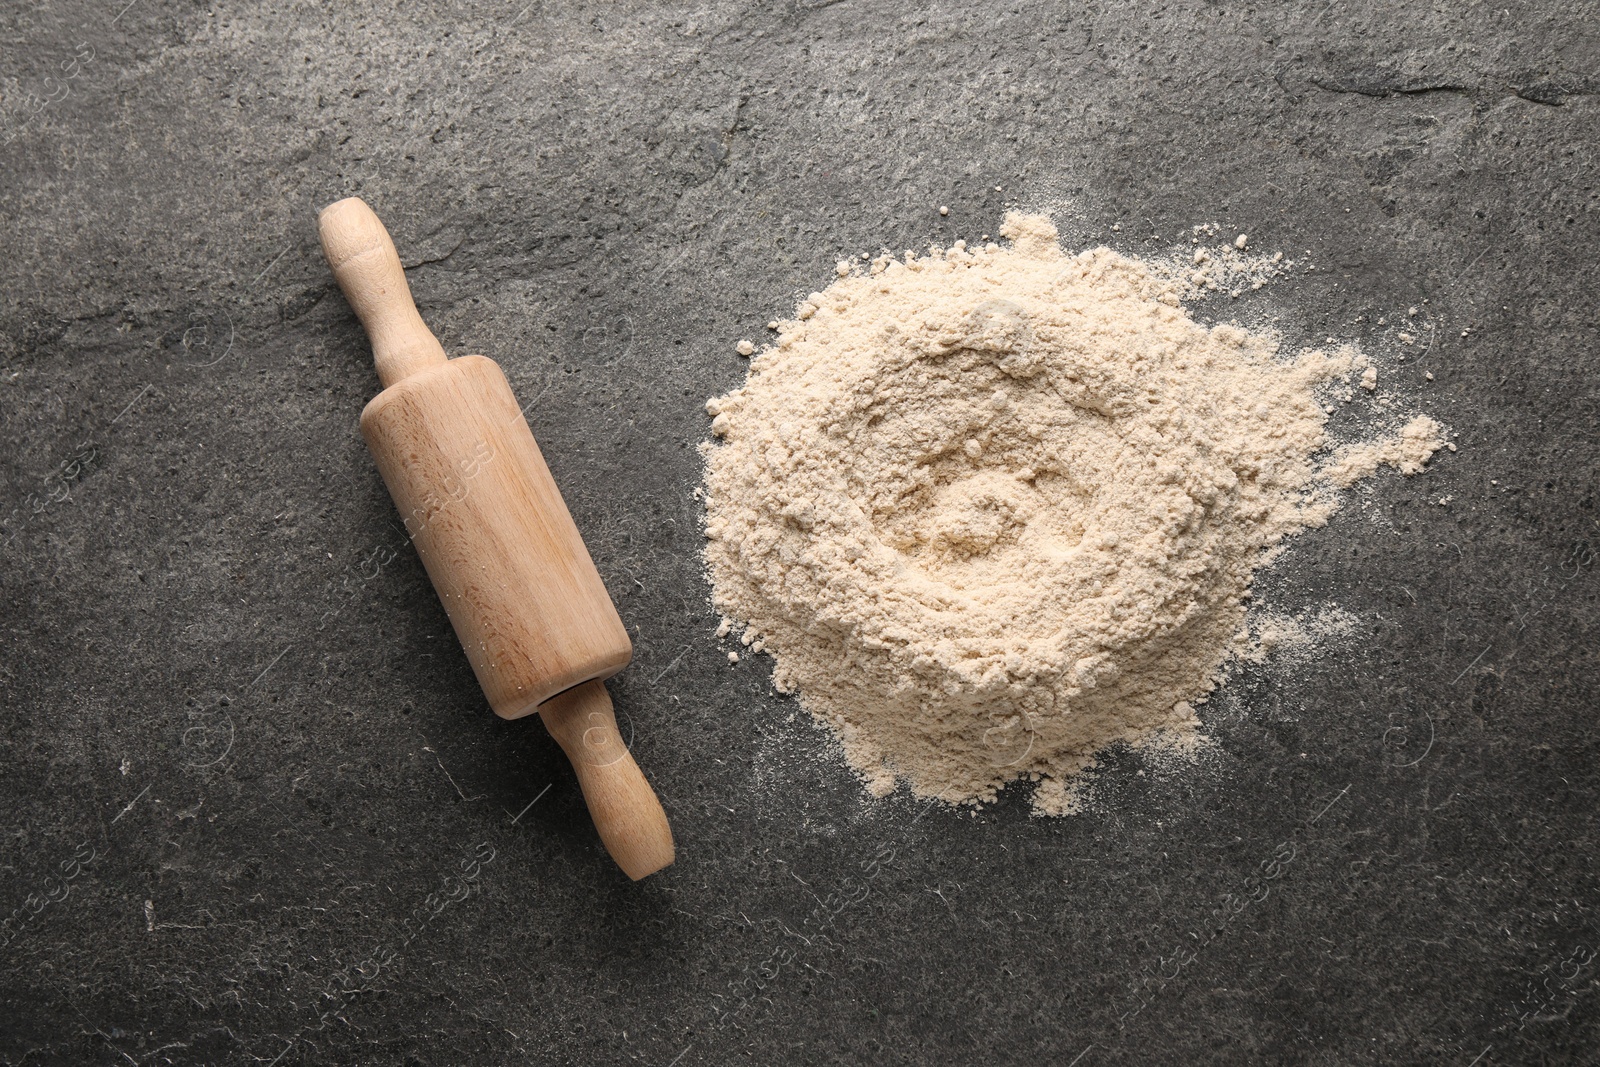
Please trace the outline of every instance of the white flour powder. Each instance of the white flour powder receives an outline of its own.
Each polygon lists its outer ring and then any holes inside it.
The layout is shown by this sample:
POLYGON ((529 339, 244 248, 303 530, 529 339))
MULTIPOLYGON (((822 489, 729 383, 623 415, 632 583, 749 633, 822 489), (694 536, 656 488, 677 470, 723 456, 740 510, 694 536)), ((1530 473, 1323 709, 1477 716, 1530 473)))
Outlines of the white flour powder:
POLYGON ((744 624, 742 643, 775 656, 774 682, 838 732, 850 763, 878 796, 905 780, 917 794, 981 803, 1019 776, 1039 781, 1033 803, 1043 813, 1067 809, 1070 778, 1108 744, 1196 726, 1195 712, 1244 629, 1248 584, 1288 534, 1327 521, 1340 487, 1388 462, 1414 472, 1443 444, 1436 422, 1419 417, 1392 440, 1345 451, 1324 471, 1316 463, 1329 444, 1318 388, 1352 374, 1352 350, 1281 357, 1273 340, 1232 326, 1200 327, 1179 305, 1180 277, 1102 248, 1067 256, 1046 217, 1010 215, 1001 232, 1012 244, 876 260, 808 298, 753 363, 745 386, 706 404, 721 443, 705 445, 707 560, 718 610, 744 624))

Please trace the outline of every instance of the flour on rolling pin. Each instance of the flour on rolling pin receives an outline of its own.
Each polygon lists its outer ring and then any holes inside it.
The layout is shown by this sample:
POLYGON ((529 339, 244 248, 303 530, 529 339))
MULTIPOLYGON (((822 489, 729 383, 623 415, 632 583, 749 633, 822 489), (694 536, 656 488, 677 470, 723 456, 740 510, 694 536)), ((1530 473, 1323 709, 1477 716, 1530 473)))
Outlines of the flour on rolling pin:
POLYGON ((606 849, 631 878, 639 879, 673 862, 673 838, 660 803, 619 737, 605 679, 625 668, 631 657, 630 640, 504 376, 495 362, 476 354, 449 360, 413 304, 395 248, 373 211, 355 197, 324 208, 318 223, 324 255, 370 338, 382 390, 361 413, 361 430, 489 703, 497 714, 511 720, 537 712, 571 761, 606 849))

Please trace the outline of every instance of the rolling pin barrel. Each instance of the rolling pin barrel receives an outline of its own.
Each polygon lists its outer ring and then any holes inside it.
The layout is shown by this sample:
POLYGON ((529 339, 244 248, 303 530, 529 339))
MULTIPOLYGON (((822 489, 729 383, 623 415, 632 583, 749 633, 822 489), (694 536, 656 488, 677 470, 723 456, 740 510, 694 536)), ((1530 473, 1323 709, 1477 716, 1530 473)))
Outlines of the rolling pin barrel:
POLYGON ((361 430, 494 711, 508 720, 530 714, 549 698, 577 684, 617 674, 631 659, 630 640, 499 367, 482 356, 465 356, 439 364, 398 381, 374 398, 362 413, 361 430))
POLYGON ((608 850, 631 878, 642 877, 673 861, 672 835, 658 801, 617 734, 612 706, 602 680, 620 671, 631 659, 631 642, 501 370, 482 355, 449 359, 416 311, 394 246, 371 208, 353 197, 325 208, 318 223, 327 260, 372 341, 379 376, 385 387, 362 411, 361 431, 493 710, 508 720, 538 711, 578 772, 581 787, 608 850))

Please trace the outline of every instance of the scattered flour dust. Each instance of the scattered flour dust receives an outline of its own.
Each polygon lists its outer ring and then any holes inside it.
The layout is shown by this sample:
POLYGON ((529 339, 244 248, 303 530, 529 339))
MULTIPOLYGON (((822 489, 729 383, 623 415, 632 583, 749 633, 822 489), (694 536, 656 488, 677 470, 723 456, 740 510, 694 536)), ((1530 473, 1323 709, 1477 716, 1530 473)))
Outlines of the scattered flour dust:
POLYGON ((832 285, 808 297, 753 361, 745 385, 706 404, 716 438, 705 450, 706 556, 716 609, 740 623, 742 645, 774 656, 774 683, 838 733, 848 761, 880 797, 905 781, 917 795, 982 804, 1013 779, 1036 781, 1034 809, 1047 814, 1072 810, 1075 776, 1115 741, 1183 746, 1226 661, 1273 644, 1294 647, 1311 639, 1304 627, 1283 620, 1252 636, 1243 602, 1253 577, 1296 531, 1326 523, 1342 488, 1387 462, 1413 473, 1444 443, 1438 423, 1420 416, 1390 439, 1350 447, 1319 468, 1330 447, 1321 392, 1366 366, 1352 348, 1281 355, 1273 338, 1229 325, 1201 327, 1181 307, 1196 277, 1102 249, 1065 254, 1047 217, 1010 214, 1000 233, 1010 241, 842 265, 832 285))
POLYGON ((1355 444, 1341 450, 1324 473, 1339 488, 1345 488, 1374 473, 1381 464, 1393 465, 1404 474, 1414 474, 1423 470, 1428 460, 1443 444, 1437 422, 1424 416, 1413 419, 1396 434, 1376 441, 1355 444))

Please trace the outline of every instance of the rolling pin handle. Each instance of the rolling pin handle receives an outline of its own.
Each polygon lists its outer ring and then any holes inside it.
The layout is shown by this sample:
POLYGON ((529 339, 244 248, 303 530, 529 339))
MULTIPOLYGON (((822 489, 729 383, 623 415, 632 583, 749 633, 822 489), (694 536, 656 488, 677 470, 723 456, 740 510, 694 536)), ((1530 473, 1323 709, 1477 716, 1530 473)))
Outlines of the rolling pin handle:
POLYGON ((596 679, 568 689, 540 705, 539 711, 545 725, 571 761, 595 825, 609 854, 630 878, 636 881, 671 864, 676 856, 673 838, 663 807, 618 734, 612 703, 603 681, 596 679))
POLYGON ((378 375, 384 388, 430 367, 447 362, 441 345, 425 324, 415 306, 395 246, 376 214, 359 198, 351 197, 327 206, 319 215, 318 226, 323 252, 348 301, 370 336, 378 375))

